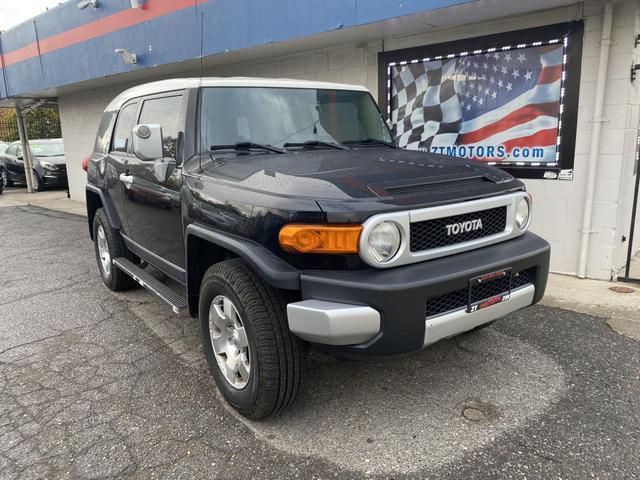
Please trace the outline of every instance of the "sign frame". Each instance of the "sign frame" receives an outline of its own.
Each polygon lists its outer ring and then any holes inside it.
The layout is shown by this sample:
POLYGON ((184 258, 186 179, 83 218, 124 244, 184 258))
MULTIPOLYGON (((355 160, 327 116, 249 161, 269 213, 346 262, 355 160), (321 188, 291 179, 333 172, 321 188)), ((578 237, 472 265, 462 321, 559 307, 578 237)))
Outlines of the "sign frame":
POLYGON ((511 173, 519 178, 572 180, 573 175, 579 96, 584 26, 584 21, 569 22, 447 42, 382 52, 378 56, 378 100, 384 118, 390 123, 391 105, 391 68, 397 65, 403 65, 425 61, 458 58, 466 54, 479 54, 498 51, 516 50, 554 43, 564 44, 564 56, 560 103, 560 114, 561 126, 557 150, 558 158, 556 163, 540 162, 511 162, 504 164, 497 162, 488 163, 511 173))

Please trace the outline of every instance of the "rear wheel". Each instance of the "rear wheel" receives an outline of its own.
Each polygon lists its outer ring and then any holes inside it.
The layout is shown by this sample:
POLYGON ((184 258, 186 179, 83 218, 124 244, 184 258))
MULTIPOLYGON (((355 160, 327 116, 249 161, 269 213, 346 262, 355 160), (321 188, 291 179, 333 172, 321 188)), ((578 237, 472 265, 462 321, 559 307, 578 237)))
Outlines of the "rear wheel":
POLYGON ((202 281, 200 292, 199 315, 203 347, 213 377, 219 390, 230 405, 243 415, 254 420, 266 418, 283 410, 293 403, 299 392, 302 378, 303 352, 299 339, 289 331, 286 314, 286 299, 283 293, 267 285, 240 258, 219 263, 209 268, 202 281))
POLYGON ((119 291, 129 289, 137 285, 134 280, 115 266, 112 262, 114 258, 129 256, 119 231, 112 228, 109 223, 104 210, 101 208, 96 211, 93 224, 93 231, 94 247, 97 261, 101 276, 106 286, 113 291, 119 291))

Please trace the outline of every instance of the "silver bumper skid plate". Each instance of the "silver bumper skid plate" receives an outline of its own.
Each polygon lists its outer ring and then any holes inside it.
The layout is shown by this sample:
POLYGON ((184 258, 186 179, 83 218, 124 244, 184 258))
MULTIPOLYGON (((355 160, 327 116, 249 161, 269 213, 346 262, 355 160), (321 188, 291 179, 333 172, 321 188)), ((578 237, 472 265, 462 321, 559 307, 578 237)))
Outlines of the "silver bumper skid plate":
MULTIPOLYGON (((363 344, 374 338, 381 331, 381 317, 379 312, 371 307, 316 300, 305 300, 300 302, 292 303, 287 306, 288 321, 290 330, 302 339, 315 343, 340 346, 363 344)), ((426 319, 424 347, 445 338, 451 337, 507 315, 532 304, 535 292, 534 285, 528 285, 511 292, 508 298, 496 304, 469 312, 466 307, 426 319)))

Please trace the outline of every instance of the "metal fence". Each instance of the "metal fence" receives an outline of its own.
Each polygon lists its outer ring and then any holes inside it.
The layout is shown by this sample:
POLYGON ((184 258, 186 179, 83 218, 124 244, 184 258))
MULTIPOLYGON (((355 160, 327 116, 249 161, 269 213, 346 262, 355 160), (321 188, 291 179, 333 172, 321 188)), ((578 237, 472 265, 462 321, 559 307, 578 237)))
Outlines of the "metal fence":
MULTIPOLYGON (((28 114, 25 119, 28 135, 30 139, 58 138, 62 137, 60 124, 59 120, 55 118, 29 118, 28 114)), ((18 129, 15 117, 4 118, 0 117, 0 141, 8 142, 12 142, 19 139, 18 129)))

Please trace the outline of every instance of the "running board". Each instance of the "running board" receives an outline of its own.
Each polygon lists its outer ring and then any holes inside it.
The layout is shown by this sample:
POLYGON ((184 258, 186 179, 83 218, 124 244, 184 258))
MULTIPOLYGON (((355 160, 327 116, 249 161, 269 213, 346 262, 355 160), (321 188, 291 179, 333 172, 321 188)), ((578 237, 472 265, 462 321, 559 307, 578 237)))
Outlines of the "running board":
POLYGON ((143 287, 156 295, 166 303, 172 307, 173 312, 179 315, 186 313, 187 309, 187 303, 184 297, 183 297, 165 285, 154 277, 149 273, 135 265, 129 260, 123 257, 113 259, 114 265, 132 278, 143 287))

